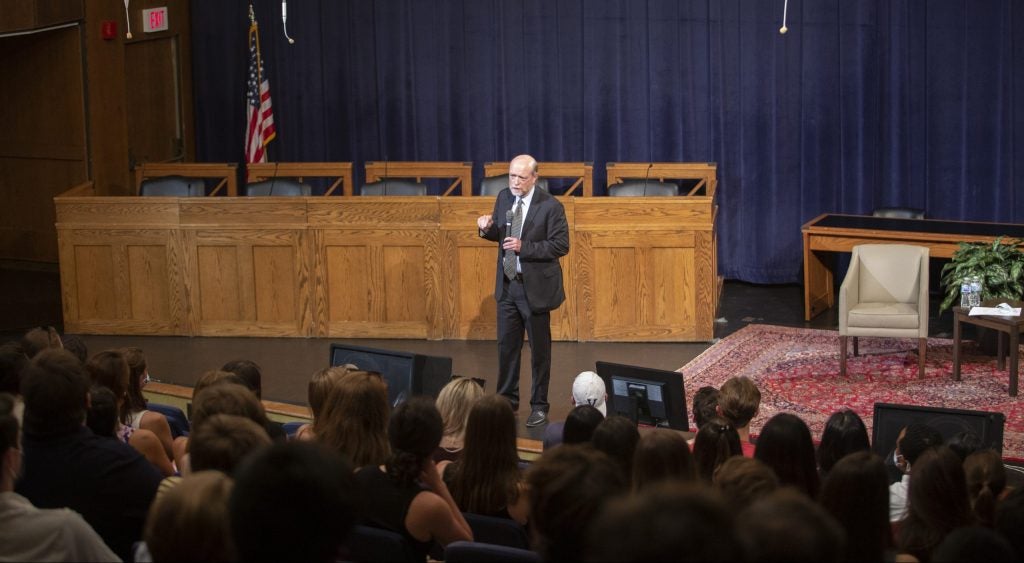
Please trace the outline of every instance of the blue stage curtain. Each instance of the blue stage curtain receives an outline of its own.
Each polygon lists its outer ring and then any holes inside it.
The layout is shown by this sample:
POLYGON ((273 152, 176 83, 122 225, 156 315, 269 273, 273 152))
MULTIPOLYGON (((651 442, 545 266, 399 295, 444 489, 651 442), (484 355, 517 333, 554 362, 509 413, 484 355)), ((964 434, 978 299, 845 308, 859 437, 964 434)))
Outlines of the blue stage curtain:
MULTIPOLYGON (((289 46, 281 33, 279 1, 254 0, 273 99, 278 137, 268 152, 274 161, 354 161, 359 182, 363 163, 374 159, 475 161, 477 179, 484 163, 528 151, 543 161, 593 161, 598 193, 603 193, 605 164, 617 161, 705 161, 718 163, 720 268, 725 277, 759 283, 798 282, 801 265, 800 225, 824 212, 868 213, 877 206, 923 207, 930 218, 1011 222, 1024 222, 1024 8, 1018 0, 791 0, 787 35, 781 35, 782 0, 292 0, 287 26, 296 43, 289 46)), ((243 156, 246 1, 192 2, 197 155, 204 161, 240 161, 243 156)))

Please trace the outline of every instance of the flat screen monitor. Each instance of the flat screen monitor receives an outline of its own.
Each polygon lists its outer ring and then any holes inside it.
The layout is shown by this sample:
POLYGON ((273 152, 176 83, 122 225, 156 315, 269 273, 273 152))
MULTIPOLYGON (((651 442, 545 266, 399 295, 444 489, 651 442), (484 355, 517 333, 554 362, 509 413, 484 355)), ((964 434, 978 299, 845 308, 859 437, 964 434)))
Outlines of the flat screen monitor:
POLYGON ((441 388, 450 380, 452 373, 452 361, 450 357, 429 356, 410 352, 379 349, 343 344, 332 344, 330 350, 330 366, 353 364, 362 370, 379 372, 387 383, 389 404, 394 407, 414 395, 428 395, 436 398, 441 388))
POLYGON ((891 458, 900 431, 909 424, 918 423, 929 425, 940 433, 945 441, 959 433, 966 432, 974 434, 981 442, 983 447, 1002 452, 1005 417, 1002 413, 924 406, 875 403, 874 408, 872 434, 872 450, 884 459, 891 458))
POLYGON ((616 414, 630 418, 640 424, 665 427, 684 431, 688 430, 686 403, 682 374, 672 371, 598 361, 595 369, 604 382, 608 396, 608 415, 616 414))

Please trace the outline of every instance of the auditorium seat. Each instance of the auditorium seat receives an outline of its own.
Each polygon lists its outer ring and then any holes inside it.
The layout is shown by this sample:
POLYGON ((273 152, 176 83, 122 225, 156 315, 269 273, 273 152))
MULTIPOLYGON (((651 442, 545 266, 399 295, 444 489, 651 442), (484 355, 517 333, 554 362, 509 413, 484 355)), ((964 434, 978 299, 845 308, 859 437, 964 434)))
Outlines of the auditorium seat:
POLYGON ((139 188, 139 196, 178 197, 197 197, 206 195, 206 187, 203 180, 172 175, 168 176, 149 178, 142 181, 139 188))
POLYGON ((476 542, 456 541, 446 546, 444 560, 448 563, 473 563, 477 562, 488 563, 539 563, 541 559, 540 555, 533 551, 491 544, 476 542))
POLYGON ((427 194, 427 186, 422 183, 404 179, 387 178, 379 181, 367 183, 362 186, 361 195, 370 196, 421 196, 427 194))
MULTIPOLYGON (((482 180, 479 195, 484 196, 495 196, 510 185, 508 173, 502 175, 487 177, 482 180)), ((538 178, 535 186, 548 192, 548 181, 544 178, 538 178)))
POLYGON ((472 530, 474 541, 485 543, 523 549, 529 549, 529 543, 525 528, 513 520, 509 519, 463 512, 463 515, 472 530))
POLYGON ((608 196, 676 196, 680 193, 678 184, 668 182, 641 180, 626 180, 626 181, 608 186, 607 192, 608 196))
POLYGON ((294 179, 290 178, 274 178, 260 181, 248 184, 244 187, 244 195, 249 196, 308 196, 312 195, 312 188, 309 184, 301 183, 294 179))
POLYGON ((356 525, 350 533, 348 543, 348 560, 358 563, 379 561, 398 562, 423 562, 423 557, 417 554, 410 544, 405 540, 403 536, 395 532, 365 525, 356 525))

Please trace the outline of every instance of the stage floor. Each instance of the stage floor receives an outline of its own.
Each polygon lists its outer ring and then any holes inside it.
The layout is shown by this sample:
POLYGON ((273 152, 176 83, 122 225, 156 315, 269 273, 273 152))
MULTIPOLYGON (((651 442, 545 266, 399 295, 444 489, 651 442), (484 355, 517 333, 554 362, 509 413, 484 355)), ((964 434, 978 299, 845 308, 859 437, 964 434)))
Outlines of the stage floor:
MULTIPOLYGON (((260 364, 264 372, 264 399, 302 405, 306 403, 307 381, 312 373, 328 364, 330 343, 341 342, 361 346, 452 357, 454 374, 484 378, 488 390, 494 390, 497 370, 497 344, 493 341, 430 341, 418 340, 203 337, 166 337, 82 335, 91 353, 114 347, 137 346, 146 352, 152 377, 162 382, 191 386, 202 373, 236 359, 250 359, 260 364)), ((680 368, 707 348, 711 343, 646 343, 556 342, 553 346, 552 379, 549 392, 552 420, 562 420, 571 408, 570 395, 573 378, 581 371, 592 370, 598 360, 672 370, 680 368)), ((758 285, 731 281, 725 283, 715 326, 715 338, 722 338, 751 323, 832 329, 837 327, 835 308, 808 322, 803 321, 803 293, 800 285, 758 285)), ((0 342, 17 338, 32 326, 53 325, 61 330, 59 277, 55 268, 33 267, 0 263, 0 342)), ((930 335, 949 337, 952 325, 950 312, 939 318, 935 310, 941 298, 933 296, 930 335)), ((522 424, 530 412, 525 400, 520 409, 520 436, 540 438, 543 428, 528 430, 522 424)), ((529 397, 528 351, 524 351, 521 391, 523 397, 529 397)), ((688 398, 694 390, 686 389, 688 398)))

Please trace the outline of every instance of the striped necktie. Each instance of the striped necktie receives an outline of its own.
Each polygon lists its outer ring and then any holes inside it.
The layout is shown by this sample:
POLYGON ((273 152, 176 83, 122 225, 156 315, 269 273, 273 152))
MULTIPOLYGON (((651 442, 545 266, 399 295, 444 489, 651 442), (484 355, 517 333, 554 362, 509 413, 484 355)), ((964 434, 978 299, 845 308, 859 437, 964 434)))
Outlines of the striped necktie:
MULTIPOLYGON (((522 198, 517 198, 510 233, 507 235, 514 238, 520 238, 523 220, 522 203, 522 198)), ((516 273, 516 255, 514 251, 506 250, 503 259, 503 267, 505 275, 509 280, 515 279, 516 273)))

